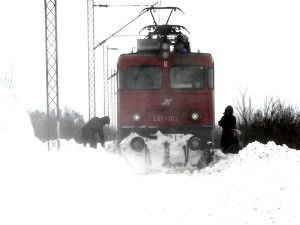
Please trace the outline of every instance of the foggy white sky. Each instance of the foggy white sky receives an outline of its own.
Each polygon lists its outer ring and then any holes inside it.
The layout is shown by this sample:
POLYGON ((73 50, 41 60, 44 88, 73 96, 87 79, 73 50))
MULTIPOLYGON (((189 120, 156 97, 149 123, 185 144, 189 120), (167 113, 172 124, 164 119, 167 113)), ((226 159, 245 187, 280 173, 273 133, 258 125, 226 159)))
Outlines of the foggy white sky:
MULTIPOLYGON (((265 96, 271 96, 280 97, 287 102, 300 107, 299 89, 300 83, 300 6, 299 0, 206 0, 172 1, 162 0, 162 6, 179 6, 185 13, 184 17, 179 13, 174 14, 169 23, 183 25, 191 32, 190 37, 192 50, 212 53, 215 62, 216 80, 216 121, 220 117, 226 105, 230 104, 234 105, 239 96, 239 91, 247 88, 254 101, 261 105, 265 96)), ((23 99, 28 108, 35 109, 46 109, 44 14, 44 1, 28 0, 17 0, 13 1, 0 1, 0 78, 7 74, 12 76, 15 90, 18 96, 23 99)), ((88 112, 87 76, 87 41, 86 0, 57 0, 58 6, 58 38, 59 72, 60 108, 67 106, 78 111, 86 116, 88 112)), ((142 8, 95 8, 95 15, 96 43, 101 41, 136 16, 142 8)), ((116 47, 124 50, 110 53, 110 67, 114 68, 119 54, 135 46, 135 39, 115 38, 108 42, 109 47, 116 47)), ((102 117, 102 90, 100 90, 102 72, 102 54, 101 49, 97 49, 96 55, 97 79, 97 115, 102 117)), ((144 15, 142 18, 122 32, 122 34, 137 34, 144 26, 152 23, 150 15, 144 15)), ((98 1, 94 3, 109 4, 151 4, 156 1, 136 0, 119 1, 115 0, 98 1)))

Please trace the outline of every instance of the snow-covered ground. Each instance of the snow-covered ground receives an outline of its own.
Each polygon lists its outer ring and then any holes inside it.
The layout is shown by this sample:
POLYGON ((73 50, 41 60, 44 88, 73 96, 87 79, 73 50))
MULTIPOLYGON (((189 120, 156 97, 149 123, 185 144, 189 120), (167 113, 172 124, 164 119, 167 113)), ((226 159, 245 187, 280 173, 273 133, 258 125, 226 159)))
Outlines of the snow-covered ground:
MULTIPOLYGON (((281 224, 300 225, 300 152, 284 146, 278 146, 272 142, 265 145, 255 142, 250 144, 237 155, 224 155, 218 151, 215 164, 200 171, 188 171, 178 174, 154 174, 142 175, 133 170, 134 165, 129 165, 129 161, 110 150, 84 148, 73 141, 67 142, 63 140, 60 151, 53 150, 48 152, 46 146, 33 137, 33 131, 27 114, 18 100, 11 91, 0 85, 0 100, 1 104, 0 121, 0 224, 7 225, 11 224, 50 225, 83 224, 87 225, 98 224, 131 224, 190 224, 220 224, 224 225, 251 224, 281 224)), ((155 150, 155 145, 149 147, 155 150)))

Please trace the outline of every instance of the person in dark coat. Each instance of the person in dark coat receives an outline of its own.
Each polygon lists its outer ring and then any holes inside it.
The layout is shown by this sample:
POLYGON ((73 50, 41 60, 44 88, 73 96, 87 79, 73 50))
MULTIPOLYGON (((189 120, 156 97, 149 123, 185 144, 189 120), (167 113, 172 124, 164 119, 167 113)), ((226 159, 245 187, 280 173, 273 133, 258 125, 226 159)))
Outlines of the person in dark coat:
POLYGON ((90 145, 90 147, 95 148, 97 148, 97 135, 99 135, 100 142, 103 148, 104 146, 105 148, 104 139, 104 135, 103 128, 106 124, 110 124, 110 118, 107 116, 101 118, 95 117, 94 117, 91 119, 82 127, 81 132, 81 137, 84 147, 88 142, 90 145))
POLYGON ((238 141, 235 137, 235 134, 234 129, 236 129, 236 118, 233 114, 233 107, 229 105, 229 106, 226 107, 224 114, 220 121, 218 123, 219 126, 223 128, 222 133, 220 144, 223 152, 226 153, 237 153, 236 150, 233 152, 230 150, 234 150, 229 148, 233 145, 239 146, 238 145, 238 141))

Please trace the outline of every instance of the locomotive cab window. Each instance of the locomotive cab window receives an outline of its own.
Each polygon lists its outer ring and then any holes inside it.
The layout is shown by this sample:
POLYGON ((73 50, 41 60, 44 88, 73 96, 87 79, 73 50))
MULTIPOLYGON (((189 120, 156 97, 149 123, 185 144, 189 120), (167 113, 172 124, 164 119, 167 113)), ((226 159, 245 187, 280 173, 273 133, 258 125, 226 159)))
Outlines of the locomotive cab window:
POLYGON ((159 66, 131 66, 127 68, 126 75, 127 88, 133 90, 150 90, 161 89, 162 87, 162 68, 159 66))
POLYGON ((203 67, 197 66, 174 66, 170 68, 170 76, 169 74, 170 80, 170 87, 173 89, 200 89, 204 88, 204 71, 203 67))
POLYGON ((120 90, 124 88, 124 71, 121 69, 119 69, 118 72, 118 89, 120 90))
POLYGON ((214 69, 213 68, 209 68, 208 71, 208 88, 213 89, 214 87, 214 69))

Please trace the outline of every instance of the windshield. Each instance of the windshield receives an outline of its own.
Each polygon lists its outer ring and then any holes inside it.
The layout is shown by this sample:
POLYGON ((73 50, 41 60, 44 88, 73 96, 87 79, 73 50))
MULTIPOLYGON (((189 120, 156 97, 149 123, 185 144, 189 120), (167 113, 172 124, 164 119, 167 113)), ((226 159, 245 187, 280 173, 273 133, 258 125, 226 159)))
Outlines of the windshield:
POLYGON ((128 89, 137 90, 146 90, 161 89, 162 87, 162 68, 159 66, 131 66, 127 68, 126 78, 127 80, 127 87, 128 89))
POLYGON ((174 66, 170 68, 170 87, 174 89, 200 89, 204 88, 204 71, 203 67, 197 66, 174 66))

